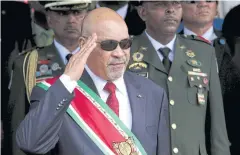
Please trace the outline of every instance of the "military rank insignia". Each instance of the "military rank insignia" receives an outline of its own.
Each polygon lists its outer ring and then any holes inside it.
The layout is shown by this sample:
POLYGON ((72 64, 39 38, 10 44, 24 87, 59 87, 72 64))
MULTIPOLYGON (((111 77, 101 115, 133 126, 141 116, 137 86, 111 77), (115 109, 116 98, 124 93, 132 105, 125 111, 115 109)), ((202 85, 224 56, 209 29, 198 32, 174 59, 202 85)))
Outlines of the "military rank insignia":
POLYGON ((148 49, 145 47, 140 47, 138 51, 133 54, 132 57, 133 62, 131 63, 130 63, 129 67, 128 67, 130 71, 137 73, 137 75, 144 76, 144 77, 148 77, 148 73, 147 70, 148 66, 143 60, 144 56, 144 52, 148 49))
POLYGON ((184 45, 179 46, 180 49, 183 50, 186 48, 184 45))
POLYGON ((142 53, 138 52, 134 53, 132 57, 133 57, 133 61, 137 62, 141 62, 144 56, 142 53))

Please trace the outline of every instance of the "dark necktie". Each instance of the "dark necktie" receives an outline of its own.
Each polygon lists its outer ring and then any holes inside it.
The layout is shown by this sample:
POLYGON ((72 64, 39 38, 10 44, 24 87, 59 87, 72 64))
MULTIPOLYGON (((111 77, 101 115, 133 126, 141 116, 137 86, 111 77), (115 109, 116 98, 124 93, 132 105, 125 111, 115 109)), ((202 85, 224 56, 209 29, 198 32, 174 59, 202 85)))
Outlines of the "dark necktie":
POLYGON ((163 57, 163 63, 165 68, 167 72, 169 72, 171 65, 171 61, 169 59, 169 57, 168 57, 171 50, 169 48, 165 47, 166 48, 160 48, 159 51, 162 55, 163 57))
POLYGON ((68 54, 66 57, 67 63, 69 61, 72 55, 73 54, 68 54))
POLYGON ((104 90, 108 91, 109 93, 109 95, 106 102, 111 109, 117 114, 118 117, 119 115, 119 104, 118 100, 116 96, 116 88, 115 84, 111 82, 107 82, 104 88, 104 90))

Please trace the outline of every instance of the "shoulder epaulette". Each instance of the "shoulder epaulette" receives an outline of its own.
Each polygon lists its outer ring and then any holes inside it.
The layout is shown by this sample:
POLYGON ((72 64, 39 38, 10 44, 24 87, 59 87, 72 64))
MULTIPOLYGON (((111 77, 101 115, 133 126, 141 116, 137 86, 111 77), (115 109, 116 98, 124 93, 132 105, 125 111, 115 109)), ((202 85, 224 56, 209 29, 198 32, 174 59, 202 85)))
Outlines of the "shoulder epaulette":
POLYGON ((209 45, 211 45, 211 43, 207 40, 202 37, 201 37, 194 35, 190 35, 183 34, 179 35, 182 36, 182 37, 187 39, 199 41, 205 43, 209 45))
POLYGON ((20 56, 33 51, 36 50, 42 49, 44 47, 35 47, 37 46, 24 50, 20 53, 19 52, 19 56, 20 56))

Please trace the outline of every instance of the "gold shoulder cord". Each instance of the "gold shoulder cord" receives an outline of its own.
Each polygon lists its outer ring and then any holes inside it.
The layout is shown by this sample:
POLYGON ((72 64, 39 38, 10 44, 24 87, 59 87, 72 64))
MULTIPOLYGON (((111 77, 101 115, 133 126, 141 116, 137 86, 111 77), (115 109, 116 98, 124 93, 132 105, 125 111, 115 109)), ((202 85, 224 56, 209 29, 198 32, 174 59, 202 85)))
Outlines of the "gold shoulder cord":
POLYGON ((25 84, 27 97, 30 104, 30 96, 33 88, 36 84, 36 73, 38 57, 38 51, 36 50, 32 50, 34 51, 29 52, 26 56, 24 60, 23 68, 23 72, 25 84), (28 71, 25 71, 25 64, 26 66, 27 64, 26 69, 28 71), (28 57, 28 63, 26 64, 26 61, 28 57))

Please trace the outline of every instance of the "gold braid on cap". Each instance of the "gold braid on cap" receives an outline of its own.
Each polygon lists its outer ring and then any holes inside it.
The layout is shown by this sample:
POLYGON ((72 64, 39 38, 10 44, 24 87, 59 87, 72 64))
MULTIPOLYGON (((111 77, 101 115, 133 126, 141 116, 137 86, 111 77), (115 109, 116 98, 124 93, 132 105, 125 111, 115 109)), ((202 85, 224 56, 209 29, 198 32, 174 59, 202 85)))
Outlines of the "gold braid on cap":
POLYGON ((36 49, 28 53, 27 54, 25 57, 23 67, 23 73, 24 79, 26 90, 27 98, 30 104, 30 96, 33 88, 36 84, 36 73, 38 57, 38 52, 36 49), (27 61, 27 65, 26 62, 26 60, 27 61), (26 67, 26 72, 25 70, 26 67), (28 59, 28 62, 27 60, 28 59))

